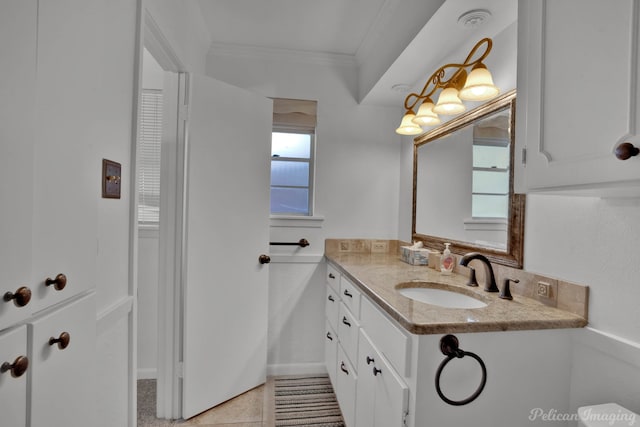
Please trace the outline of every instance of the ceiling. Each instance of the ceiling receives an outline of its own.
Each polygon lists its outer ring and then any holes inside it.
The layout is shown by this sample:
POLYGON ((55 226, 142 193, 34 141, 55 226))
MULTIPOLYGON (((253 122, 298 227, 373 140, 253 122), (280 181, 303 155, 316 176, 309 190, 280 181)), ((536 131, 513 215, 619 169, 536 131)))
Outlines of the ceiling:
POLYGON ((460 49, 466 49, 464 55, 481 37, 493 37, 517 19, 517 2, 511 0, 270 0, 198 0, 205 23, 210 33, 212 46, 236 46, 293 51, 300 55, 324 54, 350 58, 357 64, 360 82, 358 102, 379 105, 401 105, 407 92, 391 89, 398 85, 419 91, 429 75, 439 67, 448 56, 460 49), (490 11, 490 17, 479 27, 475 28, 459 24, 458 20, 465 12, 478 9, 490 11))

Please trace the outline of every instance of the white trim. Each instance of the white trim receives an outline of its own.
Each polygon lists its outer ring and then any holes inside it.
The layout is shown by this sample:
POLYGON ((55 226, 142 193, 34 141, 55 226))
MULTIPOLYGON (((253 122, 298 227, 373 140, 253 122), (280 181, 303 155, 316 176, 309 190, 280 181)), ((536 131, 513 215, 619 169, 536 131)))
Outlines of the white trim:
POLYGON ((575 331, 574 337, 574 341, 578 343, 595 349, 605 354, 610 355, 615 358, 638 368, 640 368, 640 343, 634 342, 628 339, 590 327, 586 327, 575 331))
POLYGON ((259 47, 259 46, 242 45, 222 43, 212 43, 207 55, 257 59, 262 60, 296 62, 317 65, 339 65, 352 67, 356 67, 356 60, 354 55, 316 52, 288 49, 259 47))
POLYGON ((159 226, 155 225, 156 226, 144 225, 139 225, 138 228, 138 237, 141 238, 158 238, 159 236, 159 226))
POLYGON ((284 255, 274 255, 270 255, 271 263, 303 263, 312 264, 321 263, 324 259, 324 254, 306 254, 284 255))
POLYGON ((144 369, 138 369, 137 372, 137 378, 138 380, 147 379, 156 379, 157 377, 157 369, 155 368, 148 368, 144 369))
POLYGON ((270 227, 279 227, 302 228, 322 228, 324 220, 324 216, 303 216, 281 215, 271 215, 270 218, 270 227))
POLYGON ((97 314, 96 323, 96 328, 98 336, 109 330, 109 329, 121 319, 127 316, 133 309, 134 296, 126 296, 97 314))
POLYGON ((465 230, 478 230, 501 231, 507 231, 507 219, 495 218, 467 218, 463 220, 465 230))
POLYGON ((327 374, 326 364, 322 363, 305 363, 303 364, 275 364, 267 365, 267 376, 299 375, 327 374))
POLYGON ((175 52, 170 43, 163 34, 159 26, 149 11, 145 7, 144 16, 144 45, 161 67, 166 71, 178 72, 184 70, 184 66, 175 52))

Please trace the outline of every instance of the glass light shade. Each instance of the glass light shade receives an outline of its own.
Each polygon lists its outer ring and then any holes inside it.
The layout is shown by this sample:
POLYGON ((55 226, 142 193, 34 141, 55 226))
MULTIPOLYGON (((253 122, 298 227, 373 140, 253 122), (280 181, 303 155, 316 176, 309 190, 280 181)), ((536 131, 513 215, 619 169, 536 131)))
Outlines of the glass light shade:
POLYGON ((437 114, 433 112, 434 103, 429 100, 425 100, 420 106, 416 115, 413 119, 413 123, 422 126, 433 126, 441 123, 441 121, 437 114))
POLYGON ((403 118, 400 127, 396 128, 396 133, 403 135, 417 135, 423 132, 422 128, 412 122, 416 115, 411 110, 405 114, 403 118))
POLYGON ((498 95, 500 91, 494 84, 490 73, 485 66, 480 64, 481 65, 475 67, 467 77, 464 88, 460 90, 459 97, 462 99, 472 101, 483 101, 491 99, 498 95))
POLYGON ((466 108, 458 96, 458 90, 452 87, 448 87, 443 89, 440 95, 437 103, 433 110, 436 114, 451 115, 455 115, 464 112, 466 108))

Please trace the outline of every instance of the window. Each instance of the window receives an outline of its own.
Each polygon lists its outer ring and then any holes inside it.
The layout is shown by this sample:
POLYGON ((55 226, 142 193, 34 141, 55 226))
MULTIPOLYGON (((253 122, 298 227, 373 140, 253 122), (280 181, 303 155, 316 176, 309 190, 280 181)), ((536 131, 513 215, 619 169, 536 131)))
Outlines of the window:
POLYGON ((274 99, 274 113, 271 154, 271 185, 270 189, 271 207, 271 215, 294 215, 309 216, 313 215, 313 190, 316 108, 316 101, 281 99, 274 99))
POLYGON ((314 135, 309 133, 279 132, 272 132, 271 170, 271 214, 280 214, 311 215, 312 156, 314 135))
POLYGON ((143 89, 140 126, 140 135, 137 155, 139 172, 138 183, 138 221, 140 225, 158 225, 159 221, 161 144, 163 95, 161 90, 143 89))
POLYGON ((499 142, 483 141, 474 137, 473 152, 472 195, 472 218, 507 218, 509 197, 509 158, 510 154, 508 140, 499 142))

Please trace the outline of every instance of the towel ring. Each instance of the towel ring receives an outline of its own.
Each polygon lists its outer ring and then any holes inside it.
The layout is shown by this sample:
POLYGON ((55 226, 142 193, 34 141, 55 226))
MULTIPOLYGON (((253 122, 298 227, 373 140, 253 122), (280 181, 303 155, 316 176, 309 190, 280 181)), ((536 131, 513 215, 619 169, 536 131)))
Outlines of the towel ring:
POLYGON ((447 356, 441 363, 438 368, 436 373, 435 380, 436 391, 441 399, 450 405, 459 406, 465 405, 475 400, 480 395, 484 388, 486 383, 486 366, 480 357, 474 353, 465 351, 459 348, 459 343, 457 338, 453 335, 445 335, 440 342, 440 348, 443 354, 447 356), (440 385, 440 380, 441 374, 445 366, 454 358, 462 358, 466 356, 469 356, 475 359, 479 364, 482 370, 482 377, 480 385, 474 393, 465 399, 457 401, 450 399, 443 394, 440 385))

